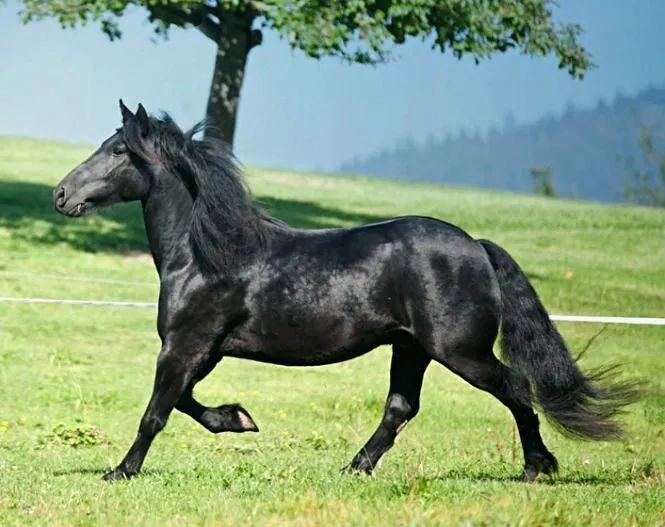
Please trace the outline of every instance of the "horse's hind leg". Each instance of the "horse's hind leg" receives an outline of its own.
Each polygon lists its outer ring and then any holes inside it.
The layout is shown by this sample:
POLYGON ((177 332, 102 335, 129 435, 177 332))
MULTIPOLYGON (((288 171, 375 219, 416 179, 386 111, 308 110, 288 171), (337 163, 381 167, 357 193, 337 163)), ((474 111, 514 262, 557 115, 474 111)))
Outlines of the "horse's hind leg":
POLYGON ((472 385, 493 395, 510 410, 515 419, 521 440, 525 463, 523 477, 524 481, 534 481, 538 474, 542 472, 548 474, 556 472, 558 466, 556 458, 546 448, 540 435, 538 418, 530 404, 530 386, 528 380, 513 369, 506 366, 496 359, 490 346, 479 348, 454 347, 450 353, 433 353, 434 358, 459 375, 472 385))
POLYGON ((417 346, 405 347, 394 345, 393 350, 390 377, 390 387, 382 420, 378 428, 365 445, 354 458, 347 468, 353 471, 359 471, 371 474, 382 455, 391 448, 397 435, 410 419, 415 417, 418 412, 420 395, 424 373, 430 361, 429 357, 417 346))

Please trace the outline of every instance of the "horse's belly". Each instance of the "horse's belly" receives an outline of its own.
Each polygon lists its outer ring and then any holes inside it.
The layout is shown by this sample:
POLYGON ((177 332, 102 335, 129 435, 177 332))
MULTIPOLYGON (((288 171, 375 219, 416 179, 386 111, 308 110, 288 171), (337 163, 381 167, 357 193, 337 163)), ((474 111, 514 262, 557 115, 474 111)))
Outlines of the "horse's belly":
POLYGON ((373 321, 362 321, 322 316, 320 320, 310 316, 305 323, 295 323, 282 320, 280 325, 272 322, 246 326, 228 336, 224 343, 222 352, 226 355, 272 363, 290 365, 324 365, 351 359, 363 354, 386 341, 390 332, 390 326, 373 321))

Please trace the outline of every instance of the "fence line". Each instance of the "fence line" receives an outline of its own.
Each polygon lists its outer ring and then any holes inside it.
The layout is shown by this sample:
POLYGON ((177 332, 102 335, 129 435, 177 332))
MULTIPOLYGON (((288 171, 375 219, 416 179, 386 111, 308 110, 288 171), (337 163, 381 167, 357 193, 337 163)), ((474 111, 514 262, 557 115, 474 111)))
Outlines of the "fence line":
POLYGON ((157 302, 125 301, 88 300, 61 299, 45 298, 0 297, 0 298, 0 302, 8 302, 30 304, 54 304, 83 305, 113 307, 146 307, 153 308, 157 307, 157 302))
MULTIPOLYGON (((99 300, 85 300, 42 298, 0 297, 0 302, 6 302, 36 304, 84 305, 108 307, 132 307, 157 308, 157 302, 121 301, 99 300)), ((560 315, 554 314, 550 316, 551 320, 559 322, 572 322, 614 324, 665 326, 665 318, 649 317, 598 316, 588 315, 560 315)))
POLYGON ((55 274, 50 274, 26 272, 8 271, 0 270, 0 275, 17 277, 21 277, 41 279, 83 282, 117 285, 142 286, 157 287, 159 282, 151 282, 133 281, 109 279, 93 278, 72 276, 55 274))
POLYGON ((602 316, 577 315, 550 315, 551 320, 562 322, 582 322, 591 323, 614 324, 647 325, 665 326, 665 318, 645 317, 602 316))

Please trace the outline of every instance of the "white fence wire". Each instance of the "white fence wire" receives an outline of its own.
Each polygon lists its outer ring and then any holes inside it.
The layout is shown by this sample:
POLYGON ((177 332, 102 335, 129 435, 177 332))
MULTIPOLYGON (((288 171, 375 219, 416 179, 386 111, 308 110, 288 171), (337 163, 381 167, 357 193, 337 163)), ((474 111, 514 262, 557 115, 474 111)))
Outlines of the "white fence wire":
MULTIPOLYGON (((100 300, 86 300, 43 298, 0 297, 0 302, 12 303, 35 304, 56 304, 97 306, 106 307, 130 307, 157 308, 157 302, 122 301, 100 300)), ((600 316, 586 315, 562 315, 552 314, 550 316, 551 320, 559 322, 574 322, 587 323, 640 325, 665 326, 665 318, 649 317, 600 316)))

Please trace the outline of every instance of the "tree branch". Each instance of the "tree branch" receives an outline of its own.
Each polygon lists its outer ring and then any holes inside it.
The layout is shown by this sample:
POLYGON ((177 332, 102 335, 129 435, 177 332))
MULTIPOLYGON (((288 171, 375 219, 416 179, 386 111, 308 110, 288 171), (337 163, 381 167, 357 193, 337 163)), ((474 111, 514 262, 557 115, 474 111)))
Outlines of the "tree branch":
POLYGON ((221 32, 219 24, 214 21, 210 16, 206 15, 205 16, 199 25, 191 24, 203 34, 215 42, 218 43, 221 36, 221 32))
POLYGON ((252 48, 261 45, 263 41, 263 35, 261 30, 257 29, 253 29, 250 34, 250 47, 252 48))
POLYGON ((173 25, 184 28, 190 25, 194 27, 207 37, 217 43, 221 37, 221 30, 219 25, 208 13, 204 5, 199 9, 193 10, 189 12, 170 4, 168 5, 154 5, 149 7, 151 19, 159 19, 173 25))

